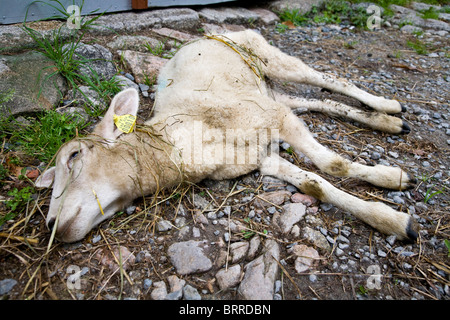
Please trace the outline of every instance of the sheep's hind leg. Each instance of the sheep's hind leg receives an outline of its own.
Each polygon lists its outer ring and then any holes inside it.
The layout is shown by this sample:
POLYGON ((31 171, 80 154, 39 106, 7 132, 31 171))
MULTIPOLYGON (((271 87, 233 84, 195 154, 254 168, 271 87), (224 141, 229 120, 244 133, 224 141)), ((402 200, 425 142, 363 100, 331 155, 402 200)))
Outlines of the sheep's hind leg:
POLYGON ((261 162, 260 171, 262 174, 276 177, 292 184, 303 192, 312 196, 324 202, 330 203, 352 214, 356 217, 380 231, 386 234, 395 235, 400 239, 409 239, 415 241, 417 237, 417 226, 415 222, 408 214, 397 211, 386 205, 380 202, 371 202, 360 199, 338 189, 318 175, 303 170, 277 155, 272 155, 267 157, 261 162))
POLYGON ((297 58, 286 54, 277 48, 271 45, 259 34, 250 30, 229 35, 232 40, 242 45, 254 54, 263 62, 261 65, 263 72, 270 78, 308 84, 324 88, 355 98, 370 107, 378 111, 391 114, 403 111, 402 107, 398 101, 386 99, 385 98, 373 95, 361 89, 349 82, 331 75, 314 70, 297 58))
POLYGON ((274 92, 274 97, 277 102, 280 102, 288 106, 292 109, 305 108, 310 111, 314 111, 319 112, 333 116, 338 116, 359 122, 371 128, 385 132, 395 134, 406 134, 410 132, 410 128, 406 122, 399 118, 382 113, 376 112, 368 112, 360 110, 332 100, 325 100, 305 99, 274 92))
POLYGON ((416 180, 410 177, 401 168, 381 165, 369 166, 350 161, 346 159, 317 142, 313 137, 302 121, 295 116, 289 109, 282 116, 282 126, 280 132, 280 138, 289 143, 292 147, 308 156, 311 160, 320 170, 332 175, 340 177, 352 177, 360 179, 381 187, 397 190, 407 189, 414 186, 416 180))

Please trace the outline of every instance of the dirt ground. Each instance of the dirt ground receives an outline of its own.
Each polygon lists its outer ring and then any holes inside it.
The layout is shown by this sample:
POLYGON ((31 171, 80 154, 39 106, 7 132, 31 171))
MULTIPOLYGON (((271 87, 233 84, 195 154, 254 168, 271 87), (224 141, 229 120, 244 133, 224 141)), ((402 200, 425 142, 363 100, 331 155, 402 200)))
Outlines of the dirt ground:
MULTIPOLYGON (((176 273, 166 253, 168 247, 178 240, 177 228, 164 232, 157 232, 155 227, 159 217, 174 222, 182 209, 189 223, 201 229, 203 235, 211 241, 217 241, 216 230, 222 235, 227 231, 223 226, 197 223, 193 218, 199 209, 195 207, 194 195, 199 195, 217 207, 222 204, 232 207, 232 218, 250 225, 252 231, 263 239, 267 233, 280 243, 280 297, 285 300, 376 299, 404 299, 448 300, 450 280, 449 252, 444 243, 450 236, 448 177, 449 159, 449 137, 441 126, 450 120, 448 83, 449 65, 448 50, 445 57, 433 58, 419 55, 405 44, 411 37, 391 28, 376 32, 343 29, 341 33, 318 26, 278 33, 271 27, 262 28, 261 33, 276 46, 323 72, 333 72, 356 83, 367 91, 397 99, 409 109, 400 115, 411 127, 411 134, 395 137, 368 129, 361 125, 316 113, 304 113, 300 115, 321 143, 352 160, 370 164, 378 163, 370 157, 367 146, 379 146, 385 150, 382 158, 411 172, 418 178, 417 186, 402 196, 403 205, 388 199, 390 192, 353 179, 339 179, 321 173, 309 162, 304 162, 294 153, 281 151, 282 155, 305 169, 318 173, 339 188, 367 200, 382 201, 404 212, 413 211, 422 228, 416 244, 396 240, 392 245, 387 237, 335 207, 326 211, 324 206, 318 205, 315 215, 329 236, 337 238, 342 233, 350 241, 342 256, 336 255, 337 244, 328 252, 318 249, 322 260, 308 272, 298 274, 294 267, 294 259, 287 249, 294 243, 312 245, 304 239, 280 235, 271 225, 247 220, 254 204, 248 195, 262 193, 264 188, 270 188, 258 172, 230 181, 218 182, 206 181, 194 186, 184 186, 174 192, 170 190, 135 201, 136 210, 133 214, 121 213, 94 230, 83 240, 73 244, 54 243, 48 248, 50 234, 44 223, 50 195, 45 189, 38 194, 35 208, 7 223, 2 232, 14 229, 14 234, 37 241, 25 243, 19 239, 0 238, 0 279, 13 278, 19 282, 3 299, 149 299, 153 287, 145 287, 145 280, 160 281, 176 273), (136 256, 136 261, 124 270, 112 270, 102 259, 118 246, 125 247, 136 256), (68 279, 75 267, 82 271, 80 289, 69 289, 68 279), (443 191, 425 204, 424 197, 430 188, 443 191), (433 81, 448 75, 443 87, 432 86, 433 81), (377 287, 370 286, 371 274, 380 275, 377 287), (432 113, 442 114, 439 123, 433 121, 432 113), (390 78, 370 76, 388 72, 390 78), (388 156, 389 150, 398 153, 398 158, 388 156), (417 108, 428 110, 428 119, 417 108), (443 173, 439 178, 433 178, 438 171, 443 173), (311 42, 306 36, 317 37, 311 42), (425 160, 431 166, 423 166, 425 160), (377 272, 371 272, 371 265, 377 272)), ((198 290, 203 300, 241 299, 236 289, 220 291, 215 280, 216 267, 208 272, 181 277, 198 290)), ((272 83, 278 89, 310 98, 333 99, 364 108, 354 100, 313 87, 283 83, 272 83)), ((433 37, 441 43, 433 45, 435 53, 449 46, 448 38, 433 37)), ((12 177, 9 186, 27 184, 12 177)), ((150 108, 153 101, 146 97, 142 108, 150 108)), ((235 234, 233 240, 245 239, 249 235, 235 234)), ((298 223, 300 229, 311 223, 303 220, 298 223)), ((37 164, 28 158, 28 165, 32 167, 37 164)), ((108 40, 96 37, 99 44, 108 40)), ((275 186, 272 190, 287 186, 275 186)))

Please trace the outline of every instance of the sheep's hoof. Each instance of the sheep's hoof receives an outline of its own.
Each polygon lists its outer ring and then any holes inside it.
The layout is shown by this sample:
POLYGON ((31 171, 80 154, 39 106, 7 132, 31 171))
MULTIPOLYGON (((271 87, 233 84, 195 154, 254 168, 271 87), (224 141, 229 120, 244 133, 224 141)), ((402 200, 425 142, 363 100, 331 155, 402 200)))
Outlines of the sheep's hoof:
POLYGON ((402 129, 400 133, 401 134, 406 134, 410 133, 411 130, 408 124, 404 121, 403 120, 402 129))
POLYGON ((419 226, 417 222, 411 217, 410 218, 406 229, 406 233, 407 235, 409 240, 415 243, 417 239, 418 235, 419 226))

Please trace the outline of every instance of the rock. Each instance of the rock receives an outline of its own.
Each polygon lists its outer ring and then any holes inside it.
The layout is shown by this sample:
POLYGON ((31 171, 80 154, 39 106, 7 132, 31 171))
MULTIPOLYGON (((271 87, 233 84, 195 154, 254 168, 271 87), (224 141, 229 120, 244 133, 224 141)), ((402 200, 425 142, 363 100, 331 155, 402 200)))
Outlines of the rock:
POLYGON ((169 283, 170 289, 170 293, 164 298, 167 300, 179 300, 182 298, 183 292, 183 285, 184 287, 186 281, 184 280, 180 280, 176 275, 172 275, 166 278, 169 283))
POLYGON ((51 67, 55 64, 40 53, 32 52, 10 56, 0 56, 1 65, 3 65, 3 71, 0 75, 0 92, 4 93, 12 89, 13 91, 12 99, 0 106, 0 115, 14 115, 51 109, 58 104, 67 91, 67 86, 66 81, 63 76, 56 74, 46 81, 44 80, 55 70, 51 67))
POLYGON ((240 285, 238 290, 245 300, 272 300, 274 295, 274 285, 275 279, 278 273, 278 263, 280 250, 278 244, 273 240, 266 240, 265 247, 265 252, 257 258, 249 263, 244 267, 245 275, 240 285))
POLYGON ((85 109, 81 107, 62 107, 55 110, 59 113, 62 114, 70 115, 72 119, 72 121, 76 121, 82 123, 87 123, 89 120, 89 115, 87 114, 85 109))
POLYGON ((252 237, 251 241, 250 239, 249 249, 247 255, 247 259, 252 260, 256 255, 259 249, 261 242, 260 236, 256 235, 252 237))
POLYGON ((418 26, 423 28, 430 29, 450 31, 450 24, 443 21, 432 19, 425 19, 421 18, 417 11, 397 5, 392 4, 388 7, 396 13, 393 19, 394 22, 399 23, 409 23, 415 26, 418 26))
POLYGON ((145 291, 146 290, 147 290, 152 286, 153 282, 151 279, 146 278, 147 279, 144 279, 143 287, 145 291))
POLYGON ((290 199, 291 195, 292 194, 288 191, 284 190, 280 191, 267 192, 260 194, 256 197, 255 198, 254 205, 259 208, 268 207, 275 205, 280 205, 284 203, 286 201, 290 199))
POLYGON ((207 211, 214 210, 213 206, 210 203, 210 202, 203 197, 198 194, 194 194, 193 198, 194 206, 199 209, 203 211, 207 211))
POLYGON ((195 40, 199 38, 198 36, 193 35, 176 30, 167 28, 161 28, 157 29, 152 29, 152 31, 162 36, 174 39, 178 41, 179 42, 185 42, 195 40))
POLYGON ((247 9, 238 7, 230 8, 222 7, 224 8, 204 8, 199 11, 199 16, 207 22, 215 24, 222 24, 226 23, 231 24, 245 24, 251 22, 249 21, 255 22, 259 20, 260 18, 258 14, 254 12, 247 9))
POLYGON ((314 204, 318 201, 315 198, 309 195, 298 193, 294 193, 291 197, 291 201, 295 203, 301 203, 305 205, 305 206, 309 206, 314 204))
POLYGON ((319 7, 326 1, 324 0, 278 0, 276 1, 272 1, 269 6, 270 9, 276 12, 281 12, 285 10, 297 10, 297 9, 302 13, 308 13, 314 6, 319 7))
POLYGON ((404 25, 400 30, 401 32, 411 34, 418 33, 416 32, 421 32, 423 29, 421 27, 410 25, 404 25))
POLYGON ((239 284, 240 279, 241 275, 241 267, 239 264, 235 264, 237 265, 232 266, 227 269, 222 269, 217 272, 216 277, 218 285, 221 291, 222 290, 223 290, 234 287, 239 284))
POLYGON ((262 180, 263 186, 263 190, 267 192, 279 190, 285 190, 286 186, 286 182, 283 181, 279 179, 269 176, 264 176, 262 180))
POLYGON ((201 297, 196 288, 195 288, 190 285, 187 285, 183 287, 183 292, 184 300, 201 300, 201 297))
POLYGON ((76 100, 78 106, 79 105, 83 105, 84 102, 86 104, 92 109, 103 106, 106 107, 106 103, 100 96, 98 92, 94 91, 91 87, 85 86, 80 86, 79 85, 78 90, 69 90, 68 94, 67 95, 70 100, 76 100))
POLYGON ((125 35, 117 37, 112 41, 107 44, 108 47, 114 50, 130 50, 137 51, 148 52, 148 48, 144 45, 148 44, 151 48, 155 48, 160 45, 161 42, 159 40, 145 36, 134 36, 125 35))
POLYGON ((232 260, 231 263, 235 263, 243 259, 247 254, 249 247, 249 242, 245 241, 240 241, 242 242, 235 242, 230 245, 230 251, 232 260))
POLYGON ((205 244, 203 241, 199 241, 189 240, 191 241, 180 242, 172 244, 168 249, 168 254, 172 263, 176 269, 178 274, 185 275, 200 272, 204 272, 210 270, 212 267, 212 263, 210 259, 206 256, 204 252, 205 244))
POLYGON ((194 222, 196 223, 200 223, 204 225, 208 225, 209 223, 208 219, 203 215, 201 211, 196 211, 198 212, 194 214, 194 222))
POLYGON ((431 8, 432 8, 437 11, 438 11, 442 8, 441 7, 440 5, 432 5, 424 3, 418 2, 412 2, 411 5, 412 8, 417 11, 425 11, 430 9, 431 8))
POLYGON ((172 9, 152 10, 136 12, 125 12, 120 14, 108 15, 104 15, 97 19, 95 25, 89 30, 91 33, 110 34, 117 32, 135 32, 141 30, 147 30, 151 28, 155 28, 168 27, 176 29, 195 29, 199 24, 199 16, 197 12, 191 9, 185 8, 170 8, 172 9))
POLYGON ((152 285, 156 288, 152 291, 151 296, 151 298, 154 300, 162 300, 166 299, 167 293, 167 289, 166 285, 164 281, 160 281, 156 282, 152 285))
POLYGON ((326 237, 319 231, 312 229, 309 227, 304 227, 303 230, 303 237, 319 248, 320 248, 327 251, 331 251, 331 248, 328 242, 326 237))
POLYGON ((218 223, 223 226, 227 230, 229 230, 234 233, 240 233, 247 230, 247 226, 246 226, 241 222, 237 220, 225 218, 222 218, 218 220, 218 223))
POLYGON ((156 223, 156 228, 159 232, 163 232, 168 231, 171 229, 172 229, 172 223, 169 221, 162 219, 156 223))
POLYGON ((139 91, 139 86, 127 77, 125 76, 119 75, 114 78, 118 81, 118 85, 124 90, 128 88, 133 88, 139 91))
MULTIPOLYGON (((98 44, 89 45, 80 42, 74 50, 73 54, 73 58, 79 60, 83 62, 79 68, 79 73, 92 78, 96 75, 101 79, 109 80, 115 75, 117 71, 113 62, 112 61, 113 57, 111 52, 104 47, 98 44)), ((71 44, 66 44, 63 48, 63 50, 72 50, 71 44)))
POLYGON ((280 229, 282 233, 286 234, 290 232, 294 224, 300 221, 305 214, 306 210, 306 206, 301 203, 289 203, 283 206, 283 213, 279 213, 278 211, 274 214, 273 221, 280 229))
POLYGON ((279 21, 280 21, 279 17, 273 12, 272 11, 261 8, 253 8, 249 10, 251 11, 258 15, 261 21, 265 24, 270 25, 275 24, 279 21))
POLYGON ((12 290, 15 285, 17 285, 17 281, 14 279, 4 279, 0 281, 0 296, 3 295, 7 294, 12 290))
POLYGON ((161 26, 169 28, 185 30, 189 30, 196 29, 199 25, 199 13, 194 10, 187 8, 169 8, 171 9, 156 10, 150 11, 152 15, 158 17, 161 21, 161 26))
POLYGON ((298 273, 301 273, 310 270, 311 268, 320 257, 318 253, 314 248, 303 245, 294 245, 288 252, 292 253, 297 257, 295 263, 295 268, 298 273))
POLYGON ((153 55, 149 53, 142 53, 135 51, 129 50, 121 51, 119 50, 118 52, 123 58, 125 62, 130 68, 135 78, 137 83, 142 83, 145 81, 145 77, 148 77, 150 79, 157 76, 162 67, 166 64, 168 60, 153 55))
POLYGON ((333 205, 329 203, 321 203, 320 206, 321 209, 326 212, 332 209, 333 207, 333 205))
POLYGON ((116 262, 120 262, 123 270, 127 270, 129 267, 135 263, 136 258, 133 253, 131 253, 127 247, 121 246, 112 246, 112 253, 107 247, 97 252, 96 257, 102 265, 109 267, 110 270, 114 271, 118 269, 120 265, 116 262))

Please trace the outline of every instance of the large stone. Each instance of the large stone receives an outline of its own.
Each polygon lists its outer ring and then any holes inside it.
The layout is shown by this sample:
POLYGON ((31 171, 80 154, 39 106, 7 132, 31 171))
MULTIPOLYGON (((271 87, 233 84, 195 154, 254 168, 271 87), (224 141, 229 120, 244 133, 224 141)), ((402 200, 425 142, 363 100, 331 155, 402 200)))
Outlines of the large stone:
POLYGON ((185 30, 195 29, 199 24, 199 14, 195 11, 191 9, 187 8, 173 8, 169 9, 158 10, 152 11, 153 15, 158 17, 161 21, 161 26, 169 28, 185 30))
POLYGON ((166 299, 167 295, 167 287, 164 281, 158 281, 153 284, 154 288, 151 294, 151 298, 154 300, 162 300, 166 299))
POLYGON ((301 273, 310 270, 317 262, 320 257, 318 253, 314 248, 303 245, 295 245, 288 251, 293 254, 297 257, 295 263, 295 268, 298 273, 301 273))
POLYGON ((199 38, 198 36, 192 35, 191 34, 172 29, 166 28, 161 28, 159 29, 153 29, 152 31, 157 34, 168 38, 174 39, 180 42, 185 42, 194 40, 199 38))
POLYGON ((204 8, 199 11, 200 17, 204 19, 206 22, 218 24, 228 23, 231 24, 242 24, 259 21, 260 17, 257 13, 244 8, 229 8, 223 7, 221 8, 204 8))
POLYGON ((331 251, 331 248, 327 240, 323 234, 319 231, 313 229, 309 227, 304 227, 303 230, 303 237, 317 247, 327 251, 331 251))
POLYGON ((153 55, 149 53, 142 53, 134 51, 128 50, 123 51, 118 51, 118 52, 131 69, 137 83, 143 83, 146 77, 151 80, 158 75, 163 66, 167 63, 168 60, 153 55))
POLYGON ((281 12, 285 10, 298 10, 302 13, 306 13, 310 11, 314 6, 319 7, 326 1, 324 0, 279 0, 275 1, 272 1, 269 6, 271 10, 275 11, 276 12, 281 12))
POLYGON ((257 14, 262 22, 269 25, 274 24, 280 21, 279 17, 273 12, 265 9, 259 8, 252 8, 251 11, 257 14))
POLYGON ((17 285, 17 281, 14 279, 4 279, 0 281, 0 296, 8 293, 12 290, 15 285, 17 285))
POLYGON ((278 272, 279 267, 278 265, 280 246, 273 240, 267 240, 265 244, 265 253, 249 263, 245 267, 245 275, 239 287, 239 291, 242 295, 244 299, 251 300, 272 300, 274 293, 274 285, 278 272))
POLYGON ((109 267, 109 269, 115 271, 121 268, 124 270, 126 270, 135 263, 136 258, 132 252, 126 247, 122 246, 113 246, 111 249, 105 248, 101 250, 96 253, 96 257, 102 265, 109 267))
POLYGON ((290 199, 291 195, 290 191, 284 190, 279 191, 267 192, 258 195, 255 200, 254 203, 256 207, 269 207, 275 205, 279 205, 283 204, 286 200, 290 199))
POLYGON ((110 34, 121 31, 132 32, 154 28, 168 27, 176 29, 189 29, 196 28, 199 22, 199 16, 197 12, 191 9, 185 8, 170 8, 172 9, 153 10, 137 12, 127 12, 119 14, 105 15, 101 17, 96 21, 96 25, 92 28, 91 32, 95 33, 110 34))
POLYGON ((299 222, 301 218, 305 215, 306 210, 306 206, 301 203, 290 203, 283 206, 283 213, 279 213, 278 211, 274 214, 273 221, 280 229, 282 233, 286 234, 290 232, 295 223, 299 222))
POLYGON ((223 290, 234 287, 239 283, 241 275, 241 267, 239 264, 235 264, 237 265, 232 266, 227 269, 221 269, 221 270, 217 272, 216 277, 218 285, 221 290, 223 290))
MULTIPOLYGON (((15 52, 30 48, 37 47, 35 40, 31 37, 29 35, 22 26, 14 25, 0 25, 0 53, 6 51, 11 52, 15 52)), ((51 42, 56 37, 61 41, 68 39, 73 34, 73 30, 68 29, 62 22, 58 22, 53 20, 54 21, 40 22, 39 26, 33 25, 29 26, 32 28, 36 28, 37 34, 50 40, 51 42)))
POLYGON ((444 30, 450 32, 450 24, 443 21, 432 19, 423 19, 417 11, 411 9, 396 5, 390 5, 389 8, 394 11, 395 15, 392 21, 396 23, 409 23, 416 26, 427 29, 444 30))
POLYGON ((12 100, 4 104, 0 109, 0 115, 6 116, 52 109, 61 99, 67 90, 67 85, 65 79, 55 71, 53 62, 39 53, 32 52, 11 56, 0 56, 0 63, 2 72, 0 72, 0 92, 4 93, 13 90, 13 96, 12 100), (55 73, 52 77, 48 77, 53 73, 55 73))
MULTIPOLYGON (((113 62, 112 61, 113 57, 111 52, 104 47, 98 44, 89 45, 80 42, 74 50, 73 58, 80 60, 82 63, 79 69, 79 73, 92 78, 96 74, 99 78, 107 80, 111 79, 115 75, 117 71, 113 62)), ((69 43, 62 48, 66 50, 71 50, 69 43)))
POLYGON ((168 249, 168 254, 172 263, 176 269, 177 273, 181 275, 185 275, 195 273, 209 271, 212 267, 212 263, 210 259, 206 256, 204 251, 206 244, 202 241, 196 241, 190 240, 190 241, 175 243, 171 245, 168 249))
POLYGON ((155 48, 160 45, 160 41, 154 38, 149 37, 145 36, 136 36, 125 35, 117 37, 112 41, 107 44, 108 47, 114 50, 133 50, 137 51, 148 52, 147 44, 150 48, 155 48))

